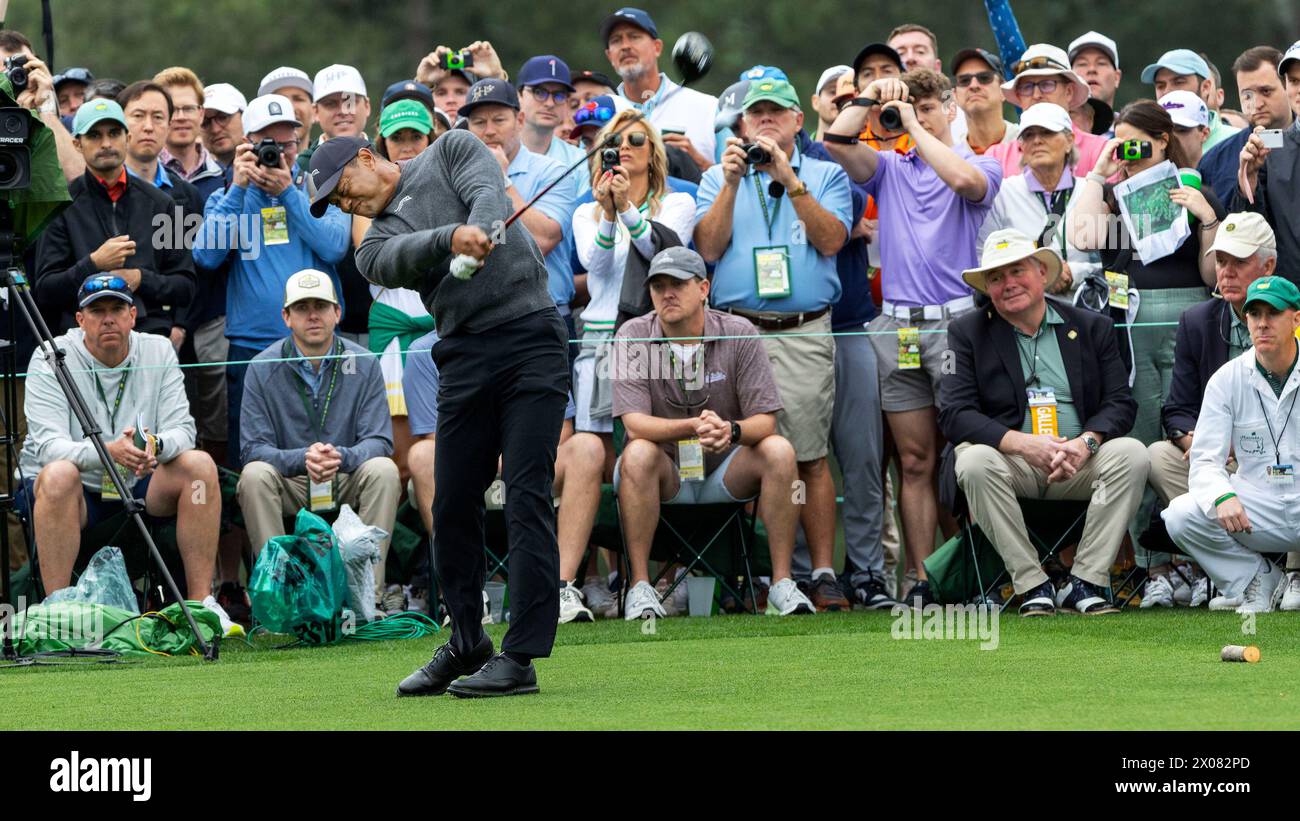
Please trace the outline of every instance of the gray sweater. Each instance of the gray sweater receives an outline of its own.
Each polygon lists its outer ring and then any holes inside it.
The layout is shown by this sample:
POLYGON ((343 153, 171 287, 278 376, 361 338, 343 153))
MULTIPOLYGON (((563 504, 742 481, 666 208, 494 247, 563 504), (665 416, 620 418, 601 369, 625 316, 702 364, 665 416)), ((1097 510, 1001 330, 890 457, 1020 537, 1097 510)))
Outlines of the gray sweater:
POLYGON ((240 454, 243 462, 262 461, 272 465, 282 476, 293 477, 306 475, 305 455, 308 447, 317 441, 333 445, 342 455, 341 473, 350 474, 369 459, 393 454, 392 428, 384 381, 377 357, 351 341, 337 337, 346 356, 323 361, 315 396, 299 371, 304 361, 284 361, 285 341, 289 341, 289 357, 299 356, 291 341, 279 340, 258 354, 248 366, 241 409, 240 454), (321 414, 335 368, 340 368, 319 438, 302 400, 304 391, 317 417, 321 414))
POLYGON ((441 337, 462 333, 480 333, 525 315, 553 307, 547 286, 547 270, 537 245, 519 221, 511 226, 474 276, 464 281, 448 276, 453 232, 462 224, 476 225, 495 240, 497 229, 512 213, 499 164, 483 143, 466 131, 450 131, 437 140, 431 147, 403 165, 398 186, 391 201, 376 218, 356 252, 357 267, 368 280, 383 286, 417 289, 434 318, 441 337))

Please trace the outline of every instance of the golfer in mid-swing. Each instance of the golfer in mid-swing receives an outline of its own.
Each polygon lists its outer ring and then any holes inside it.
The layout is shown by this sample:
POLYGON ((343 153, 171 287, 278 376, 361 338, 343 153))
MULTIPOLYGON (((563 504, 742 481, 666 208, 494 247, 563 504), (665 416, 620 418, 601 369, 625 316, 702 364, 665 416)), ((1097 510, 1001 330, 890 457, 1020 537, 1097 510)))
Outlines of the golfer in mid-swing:
POLYGON ((440 372, 438 433, 433 510, 435 567, 452 618, 452 636, 426 664, 399 684, 398 695, 434 695, 449 691, 462 698, 536 693, 538 689, 532 659, 550 655, 558 617, 558 554, 551 494, 555 459, 567 396, 568 374, 565 327, 547 291, 547 268, 537 247, 521 223, 502 229, 511 211, 500 167, 489 150, 467 131, 451 131, 401 167, 380 157, 366 140, 351 137, 328 140, 312 156, 310 171, 313 215, 320 216, 330 204, 374 221, 355 255, 360 270, 368 280, 382 286, 418 289, 435 320, 440 339, 431 352, 440 372), (481 625, 484 580, 484 494, 496 476, 499 455, 505 480, 511 624, 498 655, 481 625), (482 264, 468 280, 448 275, 454 255, 470 255, 482 264))

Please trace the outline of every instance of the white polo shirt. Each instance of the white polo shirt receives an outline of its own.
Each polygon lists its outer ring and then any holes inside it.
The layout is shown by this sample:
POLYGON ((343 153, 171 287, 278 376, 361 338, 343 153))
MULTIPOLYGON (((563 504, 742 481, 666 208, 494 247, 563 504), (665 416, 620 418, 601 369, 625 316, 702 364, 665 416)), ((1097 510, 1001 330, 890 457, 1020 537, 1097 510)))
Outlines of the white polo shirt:
POLYGON ((687 137, 698 151, 707 158, 715 158, 715 140, 714 123, 718 102, 716 97, 686 87, 676 91, 680 87, 661 72, 659 89, 651 100, 644 102, 626 97, 625 84, 620 84, 617 91, 636 107, 646 113, 651 123, 661 130, 675 128, 685 130, 687 137))

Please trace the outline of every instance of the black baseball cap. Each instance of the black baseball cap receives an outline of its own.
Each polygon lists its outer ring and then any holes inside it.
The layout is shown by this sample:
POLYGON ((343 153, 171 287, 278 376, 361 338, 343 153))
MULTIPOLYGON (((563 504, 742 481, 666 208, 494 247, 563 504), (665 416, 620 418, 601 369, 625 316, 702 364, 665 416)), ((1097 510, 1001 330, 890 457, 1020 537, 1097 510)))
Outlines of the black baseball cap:
POLYGON ((868 44, 861 49, 852 64, 855 80, 861 68, 867 57, 878 54, 888 57, 903 73, 905 69, 902 59, 896 50, 884 43, 877 42, 868 44))
POLYGON ((329 204, 328 200, 339 181, 346 165, 350 163, 363 148, 374 150, 369 140, 358 137, 337 137, 320 144, 311 157, 308 179, 309 188, 312 192, 310 210, 314 217, 319 218, 324 215, 329 204))
POLYGON ((493 78, 479 80, 468 90, 466 101, 459 109, 459 116, 467 118, 473 110, 481 106, 490 104, 503 105, 518 111, 520 107, 518 94, 514 87, 509 82, 493 78))
POLYGON ((608 75, 600 72, 589 70, 582 70, 572 73, 571 80, 576 83, 578 81, 586 81, 599 84, 611 89, 616 89, 617 85, 612 81, 608 75))
POLYGON ((392 84, 385 91, 381 99, 381 110, 386 107, 392 102, 404 99, 411 99, 424 103, 431 111, 436 107, 431 90, 423 84, 414 80, 403 80, 392 84))
POLYGON ((975 47, 961 50, 953 57, 949 65, 949 74, 955 78, 959 66, 969 59, 978 59, 988 64, 993 71, 1001 78, 1003 74, 1003 64, 999 57, 984 49, 975 47))

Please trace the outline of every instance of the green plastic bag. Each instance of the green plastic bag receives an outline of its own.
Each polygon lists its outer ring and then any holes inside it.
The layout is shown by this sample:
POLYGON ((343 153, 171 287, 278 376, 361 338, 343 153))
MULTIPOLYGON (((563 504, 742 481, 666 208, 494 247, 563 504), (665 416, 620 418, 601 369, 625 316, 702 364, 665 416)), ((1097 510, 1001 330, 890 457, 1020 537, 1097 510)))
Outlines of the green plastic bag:
POLYGON ((330 644, 342 637, 342 616, 347 594, 346 578, 342 561, 331 527, 320 517, 304 509, 297 514, 294 534, 272 538, 260 552, 248 584, 253 615, 257 623, 276 633, 291 634, 308 644, 330 644))
POLYGON ((1004 582, 1005 565, 993 546, 978 528, 973 529, 976 559, 972 558, 971 548, 966 528, 961 528, 958 534, 938 548, 924 563, 932 594, 939 604, 960 604, 976 599, 982 594, 981 586, 987 588, 1001 577, 1004 582))
MULTIPOLYGON (((14 628, 19 653, 23 655, 97 647, 133 656, 162 655, 180 656, 198 652, 193 635, 177 602, 159 612, 141 617, 122 609, 106 605, 75 601, 36 604, 15 617, 14 628)), ((206 643, 222 632, 218 616, 191 600, 188 604, 206 643)))

